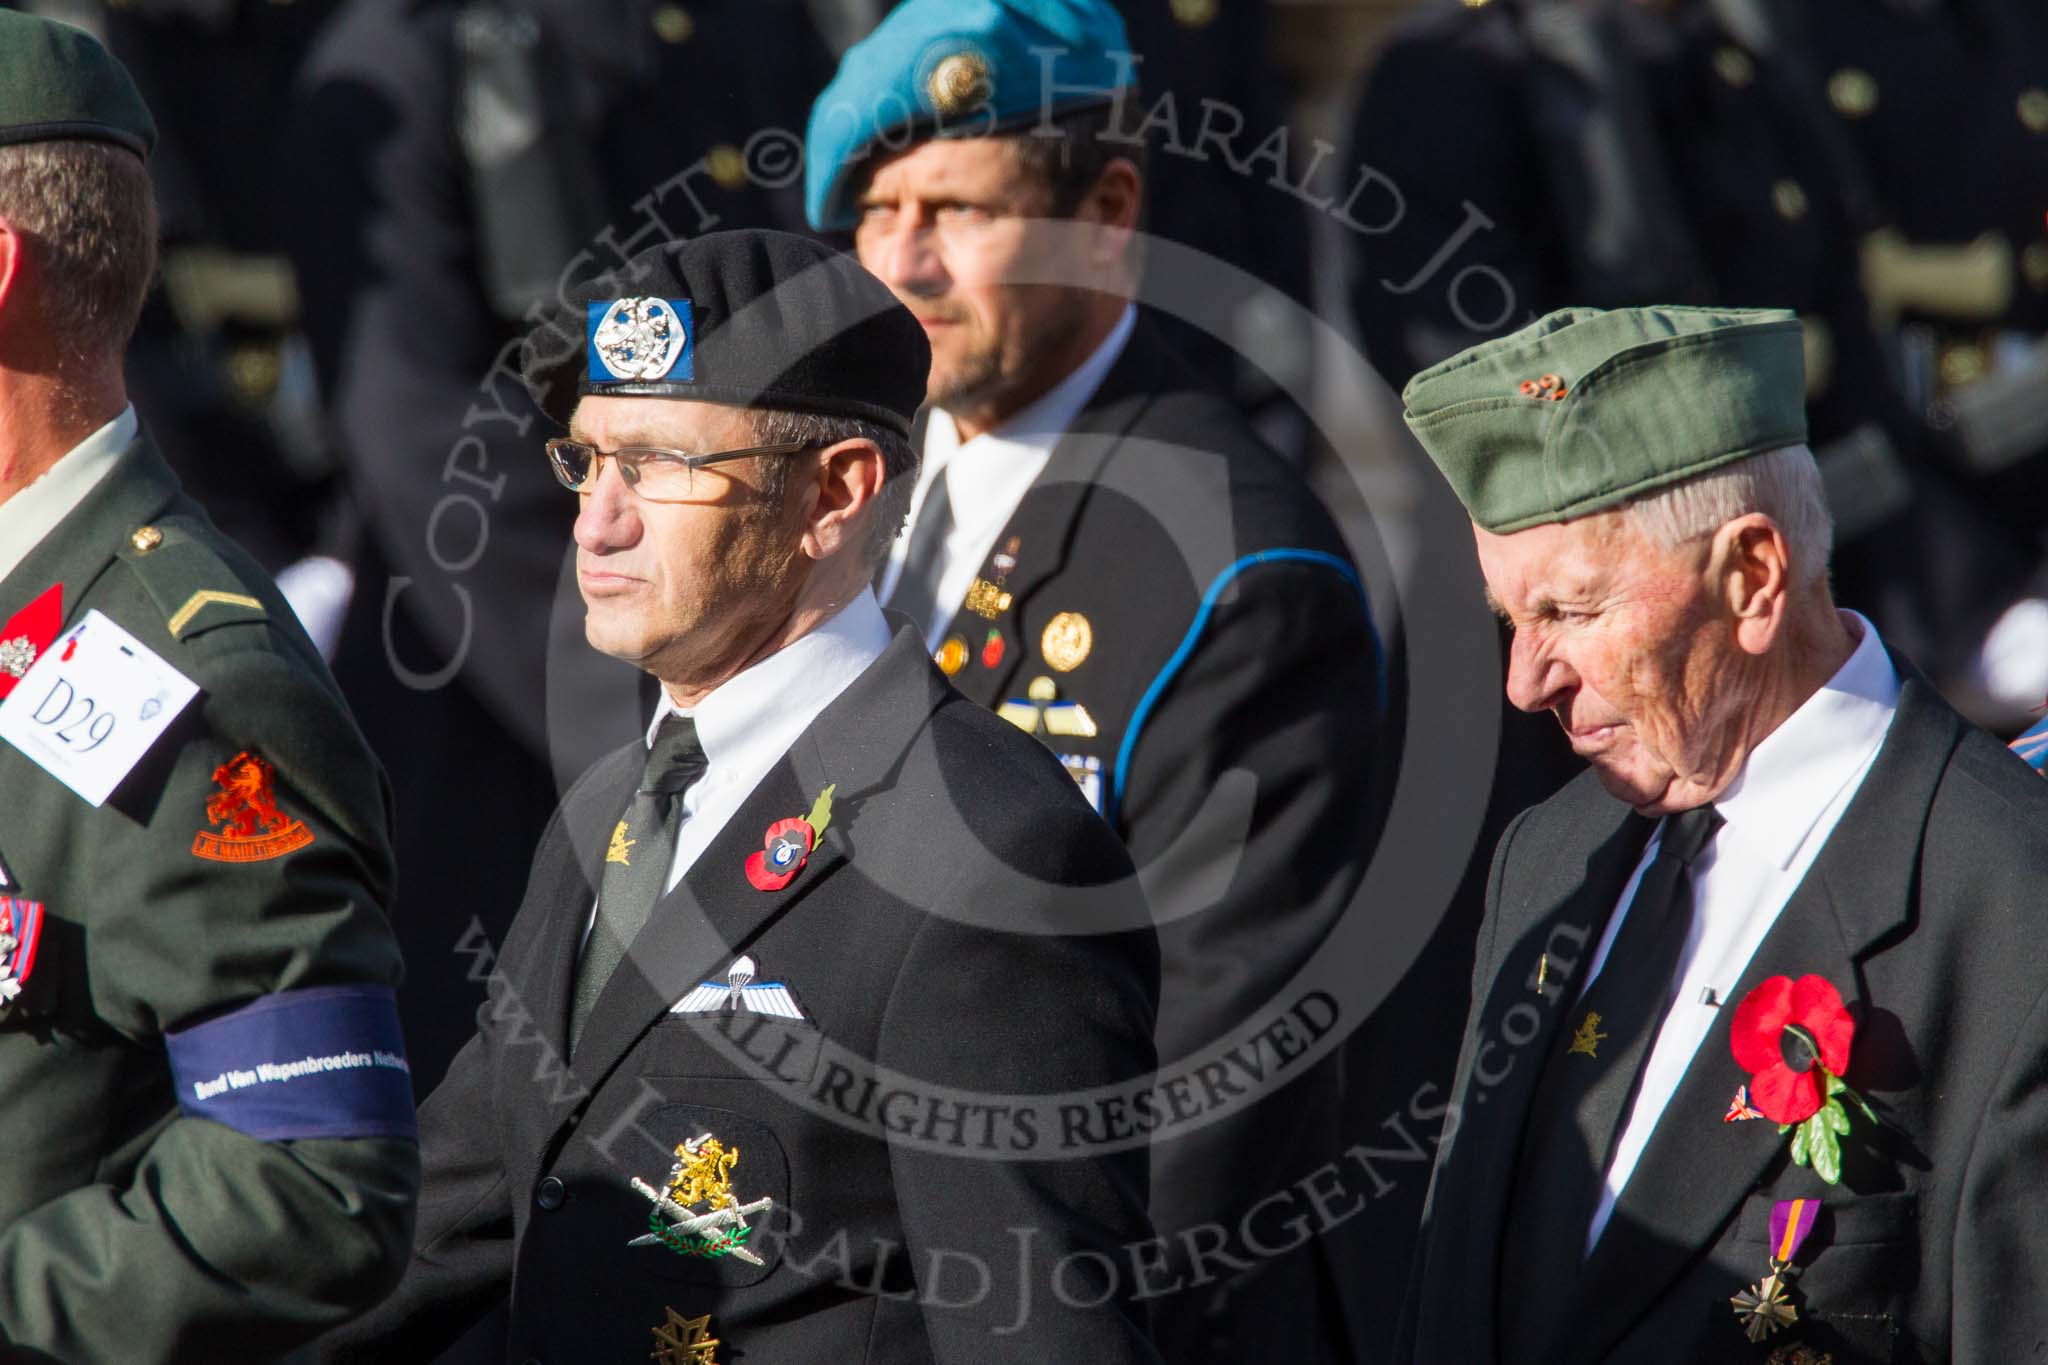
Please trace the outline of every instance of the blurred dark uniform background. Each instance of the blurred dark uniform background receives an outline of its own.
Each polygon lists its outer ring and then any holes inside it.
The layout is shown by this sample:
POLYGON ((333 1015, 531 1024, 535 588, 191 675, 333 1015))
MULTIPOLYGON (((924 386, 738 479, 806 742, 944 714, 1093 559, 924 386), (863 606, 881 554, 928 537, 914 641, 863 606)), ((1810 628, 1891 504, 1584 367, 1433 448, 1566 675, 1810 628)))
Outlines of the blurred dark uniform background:
POLYGON ((150 165, 162 219, 162 287, 152 293, 128 355, 127 383, 167 462, 215 521, 274 575, 316 553, 334 554, 348 537, 347 516, 323 431, 311 361, 303 336, 298 288, 288 253, 293 191, 284 171, 294 154, 279 114, 289 104, 292 81, 317 29, 336 7, 335 0, 126 0, 45 0, 38 2, 0 4, 79 25, 97 34, 126 65, 158 119, 162 139, 150 165))
MULTIPOLYGON (((1354 153, 1400 186, 1407 212, 1384 234, 1361 240, 1353 298, 1369 355, 1391 384, 1485 336, 1504 333, 1557 306, 1669 303, 1794 307, 1807 321, 1810 437, 1837 517, 1836 579, 1843 604, 1860 608, 1937 680, 1961 677, 1992 619, 2021 589, 2039 557, 2038 516, 2008 516, 1974 475, 1954 421, 1923 383, 1912 385, 1891 311, 1873 311, 1873 287, 1895 299, 1901 277, 1918 278, 1922 296, 1952 297, 1956 271, 1944 260, 1902 254, 1906 239, 2009 230, 1994 200, 1968 199, 1970 178, 1998 179, 2017 167, 1997 162, 2006 134, 1985 128, 1985 111, 1960 126, 1945 111, 1920 127, 1909 161, 1866 157, 1830 99, 1822 70, 1852 59, 1802 48, 1801 32, 1860 47, 1891 0, 1837 0, 1792 23, 1774 0, 1490 0, 1425 5, 1392 36, 1366 80, 1356 117, 1354 153), (1950 200, 1951 205, 1905 229, 1904 195, 1950 200)), ((1988 52, 1944 66, 1917 55, 1926 105, 1952 101, 1961 87, 1990 83, 1998 67, 1988 52)), ((1916 47, 1910 26, 1879 41, 1916 47)), ((1997 198, 2040 197, 2039 180, 1997 198)))

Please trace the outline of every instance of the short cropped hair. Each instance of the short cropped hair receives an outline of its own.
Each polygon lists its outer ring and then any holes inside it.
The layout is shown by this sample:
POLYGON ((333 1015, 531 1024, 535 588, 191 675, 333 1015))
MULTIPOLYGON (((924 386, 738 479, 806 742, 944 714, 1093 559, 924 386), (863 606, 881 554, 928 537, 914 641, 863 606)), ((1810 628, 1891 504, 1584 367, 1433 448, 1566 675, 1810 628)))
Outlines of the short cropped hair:
POLYGON ((1005 138, 1015 150, 1021 168, 1045 185, 1051 194, 1053 216, 1071 217, 1107 168, 1116 158, 1132 161, 1143 178, 1147 160, 1145 142, 1125 136, 1111 137, 1121 102, 1113 102, 1059 115, 1005 138))
MULTIPOLYGON (((860 547, 865 563, 873 569, 885 561, 908 516, 909 507, 919 472, 920 456, 916 447, 895 428, 854 416, 782 410, 764 409, 753 412, 754 439, 763 444, 799 441, 818 448, 857 438, 870 441, 882 451, 885 483, 872 508, 866 542, 860 547)), ((787 460, 775 460, 763 485, 771 497, 778 498, 786 485, 787 460)))
POLYGON ((45 328, 66 357, 82 359, 118 358, 133 334, 157 267, 158 218, 152 186, 144 162, 128 149, 102 141, 56 140, 0 146, 0 214, 22 238, 41 278, 47 281, 45 328))
POLYGON ((1820 473, 1809 447, 1798 444, 1761 453, 1666 487, 1627 504, 1624 511, 1652 541, 1667 550, 1714 533, 1728 521, 1756 512, 1769 516, 1783 532, 1791 550, 1790 572, 1796 586, 1807 587, 1825 580, 1832 547, 1833 526, 1820 473))

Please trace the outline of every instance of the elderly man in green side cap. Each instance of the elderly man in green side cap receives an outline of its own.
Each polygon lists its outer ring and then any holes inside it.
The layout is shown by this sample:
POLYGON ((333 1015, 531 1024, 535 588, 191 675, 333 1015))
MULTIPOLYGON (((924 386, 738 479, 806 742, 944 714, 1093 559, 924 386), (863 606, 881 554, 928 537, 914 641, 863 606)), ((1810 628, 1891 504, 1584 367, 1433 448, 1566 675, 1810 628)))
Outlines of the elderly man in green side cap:
POLYGON ((81 30, 0 10, 0 1097, 0 1360, 201 1362, 272 1359, 386 1295, 404 1264, 419 1177, 414 1108, 392 992, 401 965, 384 911, 393 878, 385 785, 319 656, 270 580, 181 490, 127 402, 121 361, 154 271, 156 222, 146 166, 154 126, 125 70, 81 30))
POLYGON ((1991 1359, 2026 1356, 2048 1333, 2041 1184, 2048 1178, 2048 1014, 2036 958, 2048 861, 2048 792, 2012 754, 1962 721, 1861 616, 1834 608, 1827 581, 1830 519, 1804 434, 1799 323, 1789 312, 1644 308, 1562 311, 1417 375, 1404 392, 1407 420, 1470 513, 1490 601, 1514 629, 1507 693, 1519 708, 1552 711, 1593 770, 1511 824, 1496 851, 1456 1086, 1457 1136, 1440 1150, 1397 1357, 1418 1362, 1991 1359))

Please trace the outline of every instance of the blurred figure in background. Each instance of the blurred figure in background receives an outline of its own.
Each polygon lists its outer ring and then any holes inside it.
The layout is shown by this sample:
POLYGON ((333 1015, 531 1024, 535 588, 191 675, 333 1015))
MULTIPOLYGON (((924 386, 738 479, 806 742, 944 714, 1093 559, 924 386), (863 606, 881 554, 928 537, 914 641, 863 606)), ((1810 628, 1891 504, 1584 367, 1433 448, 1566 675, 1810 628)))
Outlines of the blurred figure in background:
POLYGON ((1313 303, 1308 221, 1301 200, 1269 183, 1277 173, 1284 181, 1297 168, 1250 160, 1250 154, 1290 120, 1289 94, 1269 56, 1272 5, 1259 0, 1119 0, 1144 97, 1126 121, 1146 130, 1148 180, 1145 230, 1243 270, 1266 288, 1237 287, 1206 270, 1173 292, 1204 295, 1229 328, 1221 337, 1174 318, 1161 318, 1161 333, 1215 391, 1230 396, 1274 447, 1299 460, 1308 434, 1303 416, 1279 390, 1289 380, 1306 388, 1312 367, 1312 338, 1286 301, 1308 308, 1313 303))
POLYGON ((1957 474, 1952 443, 1911 408, 1895 378, 1863 284, 1861 243, 1880 215, 1792 37, 1761 0, 1480 0, 1480 4, 1429 4, 1397 31, 1370 74, 1357 113, 1353 153, 1394 185, 1362 250, 1354 301, 1372 360, 1393 385, 1446 355, 1563 304, 1704 303, 1793 307, 1805 321, 1809 418, 1841 545, 1834 568, 1843 600, 1873 615, 1893 643, 1942 676, 1954 676, 2032 565, 2034 547, 1975 505, 1957 474))
POLYGON ((492 855, 534 842, 565 780, 642 727, 653 706, 634 672, 587 649, 564 568, 569 514, 542 456, 534 411, 511 362, 529 310, 658 242, 722 227, 799 223, 797 137, 808 98, 830 66, 809 8, 795 0, 733 0, 685 5, 637 0, 475 0, 471 4, 362 0, 345 5, 308 60, 297 118, 296 259, 338 456, 366 523, 335 669, 401 795, 397 852, 404 872, 396 918, 410 970, 402 1003, 422 1094, 470 1033, 488 962, 477 954, 501 940, 524 885, 519 861, 492 855))
POLYGON ((331 655, 348 593, 345 545, 353 533, 320 421, 311 357, 302 332, 297 282, 286 250, 294 187, 283 171, 293 153, 284 119, 293 79, 316 30, 335 7, 335 0, 127 0, 30 0, 11 6, 85 28, 126 64, 157 118, 161 137, 149 167, 161 210, 161 287, 152 290, 126 360, 128 387, 157 438, 162 456, 216 522, 273 574, 321 649, 331 655))
MULTIPOLYGON (((1788 22, 1871 195, 1883 226, 1864 243, 1864 278, 1880 320, 1898 323, 1895 342, 1907 400, 1949 431, 1960 468, 1980 506, 2037 547, 2048 515, 2048 169, 2048 9, 2033 0, 1814 0, 1784 7, 1788 22)), ((2037 709, 2048 693, 2048 582, 2037 569, 2025 600, 2000 618, 1954 699, 1981 722, 2006 729, 2037 709)))

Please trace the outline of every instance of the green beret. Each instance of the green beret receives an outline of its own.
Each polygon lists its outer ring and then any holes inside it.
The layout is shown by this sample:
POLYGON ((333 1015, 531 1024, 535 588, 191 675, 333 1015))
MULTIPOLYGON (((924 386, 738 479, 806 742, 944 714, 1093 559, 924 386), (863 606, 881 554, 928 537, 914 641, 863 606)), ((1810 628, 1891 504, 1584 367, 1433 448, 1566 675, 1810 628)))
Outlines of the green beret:
POLYGON ((1660 306, 1607 310, 1580 308, 1554 312, 1508 336, 1477 345, 1416 375, 1403 389, 1404 418, 1477 525, 1497 535, 1589 515, 1745 457, 1806 441, 1802 325, 1792 311, 1660 306))
POLYGON ((156 140, 155 123, 126 69, 92 35, 72 26, 10 10, 0 9, 0 145, 60 140, 91 140, 112 142, 147 158, 156 140))

